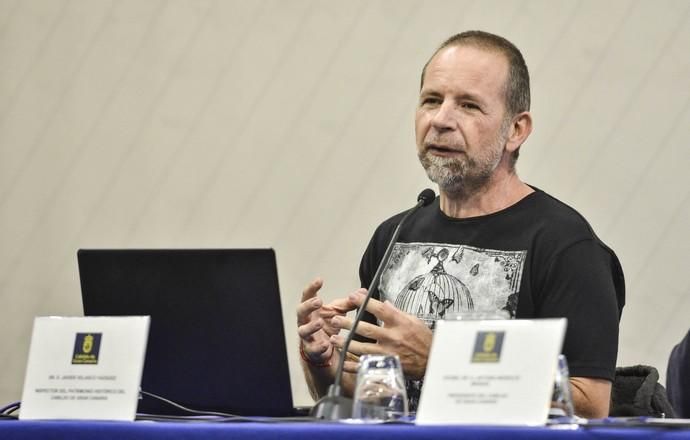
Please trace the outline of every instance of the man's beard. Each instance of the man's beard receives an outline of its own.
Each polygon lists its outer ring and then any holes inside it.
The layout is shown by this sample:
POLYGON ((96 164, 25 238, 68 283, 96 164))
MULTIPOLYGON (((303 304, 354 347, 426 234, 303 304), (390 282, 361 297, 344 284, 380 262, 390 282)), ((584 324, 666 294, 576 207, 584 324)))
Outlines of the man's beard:
POLYGON ((430 180, 437 184, 440 190, 449 195, 458 195, 467 196, 476 193, 483 188, 492 177, 502 158, 505 147, 507 128, 504 124, 491 144, 480 147, 480 155, 476 157, 471 157, 464 152, 457 156, 451 157, 442 157, 434 155, 427 150, 418 152, 418 157, 430 180))
POLYGON ((465 156, 449 158, 436 156, 428 152, 419 153, 419 158, 430 180, 437 184, 440 190, 449 194, 468 193, 472 193, 486 184, 492 174, 493 168, 485 166, 485 163, 480 164, 476 161, 465 156))

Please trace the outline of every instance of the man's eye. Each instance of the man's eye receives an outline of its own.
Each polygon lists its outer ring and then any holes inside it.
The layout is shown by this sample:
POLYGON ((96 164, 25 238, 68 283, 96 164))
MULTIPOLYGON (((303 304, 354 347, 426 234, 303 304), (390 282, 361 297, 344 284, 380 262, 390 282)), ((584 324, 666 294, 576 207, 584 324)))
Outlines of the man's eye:
POLYGON ((440 103, 440 99, 431 97, 427 97, 422 100, 422 105, 435 105, 440 103))
POLYGON ((462 103, 461 106, 462 108, 474 110, 479 109, 479 108, 476 104, 469 102, 465 102, 467 103, 462 103))

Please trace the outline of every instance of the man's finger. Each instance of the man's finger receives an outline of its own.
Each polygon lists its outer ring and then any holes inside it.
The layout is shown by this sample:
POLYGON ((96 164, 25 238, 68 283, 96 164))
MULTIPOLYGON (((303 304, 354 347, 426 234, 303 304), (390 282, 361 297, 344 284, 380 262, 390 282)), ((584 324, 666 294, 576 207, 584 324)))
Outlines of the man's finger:
POLYGON ((318 361, 318 359, 323 357, 328 352, 331 347, 330 343, 326 341, 327 342, 321 342, 309 344, 303 344, 303 350, 306 355, 314 361, 318 361))
MULTIPOLYGON (((397 309, 393 308, 385 307, 384 303, 373 298, 370 298, 367 304, 366 310, 385 323, 394 321, 396 315, 397 309)), ((366 297, 366 290, 362 289, 358 289, 358 290, 348 295, 348 298, 359 307, 363 304, 366 297)))
POLYGON ((389 330, 385 327, 381 327, 377 325, 368 322, 360 321, 355 330, 355 333, 361 336, 371 339, 379 341, 383 341, 388 339, 388 334, 389 330))
POLYGON ((328 305, 324 305, 318 310, 318 314, 321 318, 325 319, 329 319, 342 314, 342 313, 339 312, 331 308, 330 309, 328 305))
MULTIPOLYGON (((395 354, 384 350, 382 346, 376 343, 368 343, 356 341, 352 340, 348 348, 348 352, 355 355, 372 354, 395 354)), ((330 342, 338 348, 343 349, 345 337, 338 335, 334 335, 330 337, 330 342)))
POLYGON ((302 295, 301 302, 304 302, 309 299, 315 297, 317 293, 323 285, 323 280, 320 278, 316 278, 306 286, 303 291, 302 295))
POLYGON ((331 322, 332 327, 339 329, 344 329, 349 330, 351 329, 353 320, 345 316, 341 316, 339 315, 333 317, 330 322, 331 322))
POLYGON ((395 354, 383 348, 383 346, 379 344, 375 343, 370 343, 355 341, 351 341, 350 345, 348 349, 349 352, 359 356, 369 354, 395 354))
POLYGON ((357 309, 358 305, 352 302, 348 296, 343 298, 339 298, 331 302, 324 306, 326 308, 334 311, 340 314, 345 314, 353 310, 357 309))
MULTIPOLYGON (((382 340, 386 338, 387 329, 364 321, 360 321, 357 326, 355 333, 361 336, 376 340, 382 340)), ((343 316, 336 316, 331 319, 331 326, 337 329, 343 329, 350 330, 352 329, 353 319, 343 316)))
POLYGON ((345 361, 343 366, 343 370, 344 372, 356 374, 358 371, 359 366, 359 362, 351 361, 345 361))
POLYGON ((298 326, 297 330, 298 334, 301 339, 310 339, 311 336, 319 330, 323 328, 324 322, 320 319, 305 323, 306 324, 298 326))
POLYGON ((312 297, 303 302, 298 305, 297 310, 297 321, 298 325, 303 325, 309 322, 309 317, 311 313, 319 309, 322 305, 322 300, 317 297, 312 297))

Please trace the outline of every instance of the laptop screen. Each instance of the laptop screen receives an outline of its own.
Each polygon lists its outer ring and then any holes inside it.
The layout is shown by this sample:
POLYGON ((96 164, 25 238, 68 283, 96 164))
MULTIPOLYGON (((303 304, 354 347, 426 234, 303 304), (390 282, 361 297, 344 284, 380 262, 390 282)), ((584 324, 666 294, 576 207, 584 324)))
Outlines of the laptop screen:
MULTIPOLYGON (((77 251, 84 313, 88 316, 151 315, 151 324, 141 389, 196 410, 224 412, 241 415, 281 416, 292 414, 293 408, 286 348, 274 251, 270 249, 130 250, 81 250, 77 251)), ((174 408, 145 395, 139 406, 139 412, 155 414, 176 414, 174 408)))

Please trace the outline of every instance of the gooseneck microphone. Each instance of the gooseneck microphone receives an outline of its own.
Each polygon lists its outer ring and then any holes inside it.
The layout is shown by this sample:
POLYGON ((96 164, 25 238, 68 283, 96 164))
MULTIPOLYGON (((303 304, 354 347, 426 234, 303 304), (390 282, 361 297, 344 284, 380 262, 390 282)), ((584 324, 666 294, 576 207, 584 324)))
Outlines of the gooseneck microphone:
POLYGON ((378 288, 381 275, 388 262, 395 243, 400 233, 401 228, 408 218, 419 209, 432 203, 436 196, 432 189, 426 188, 418 196, 416 205, 407 211, 396 227, 386 249, 368 289, 364 302, 358 310, 342 349, 333 384, 329 386, 328 393, 318 401, 312 411, 313 416, 320 419, 337 420, 350 418, 352 413, 352 399, 343 396, 341 386, 344 365, 349 347, 357 327, 363 316, 370 298, 378 288))

